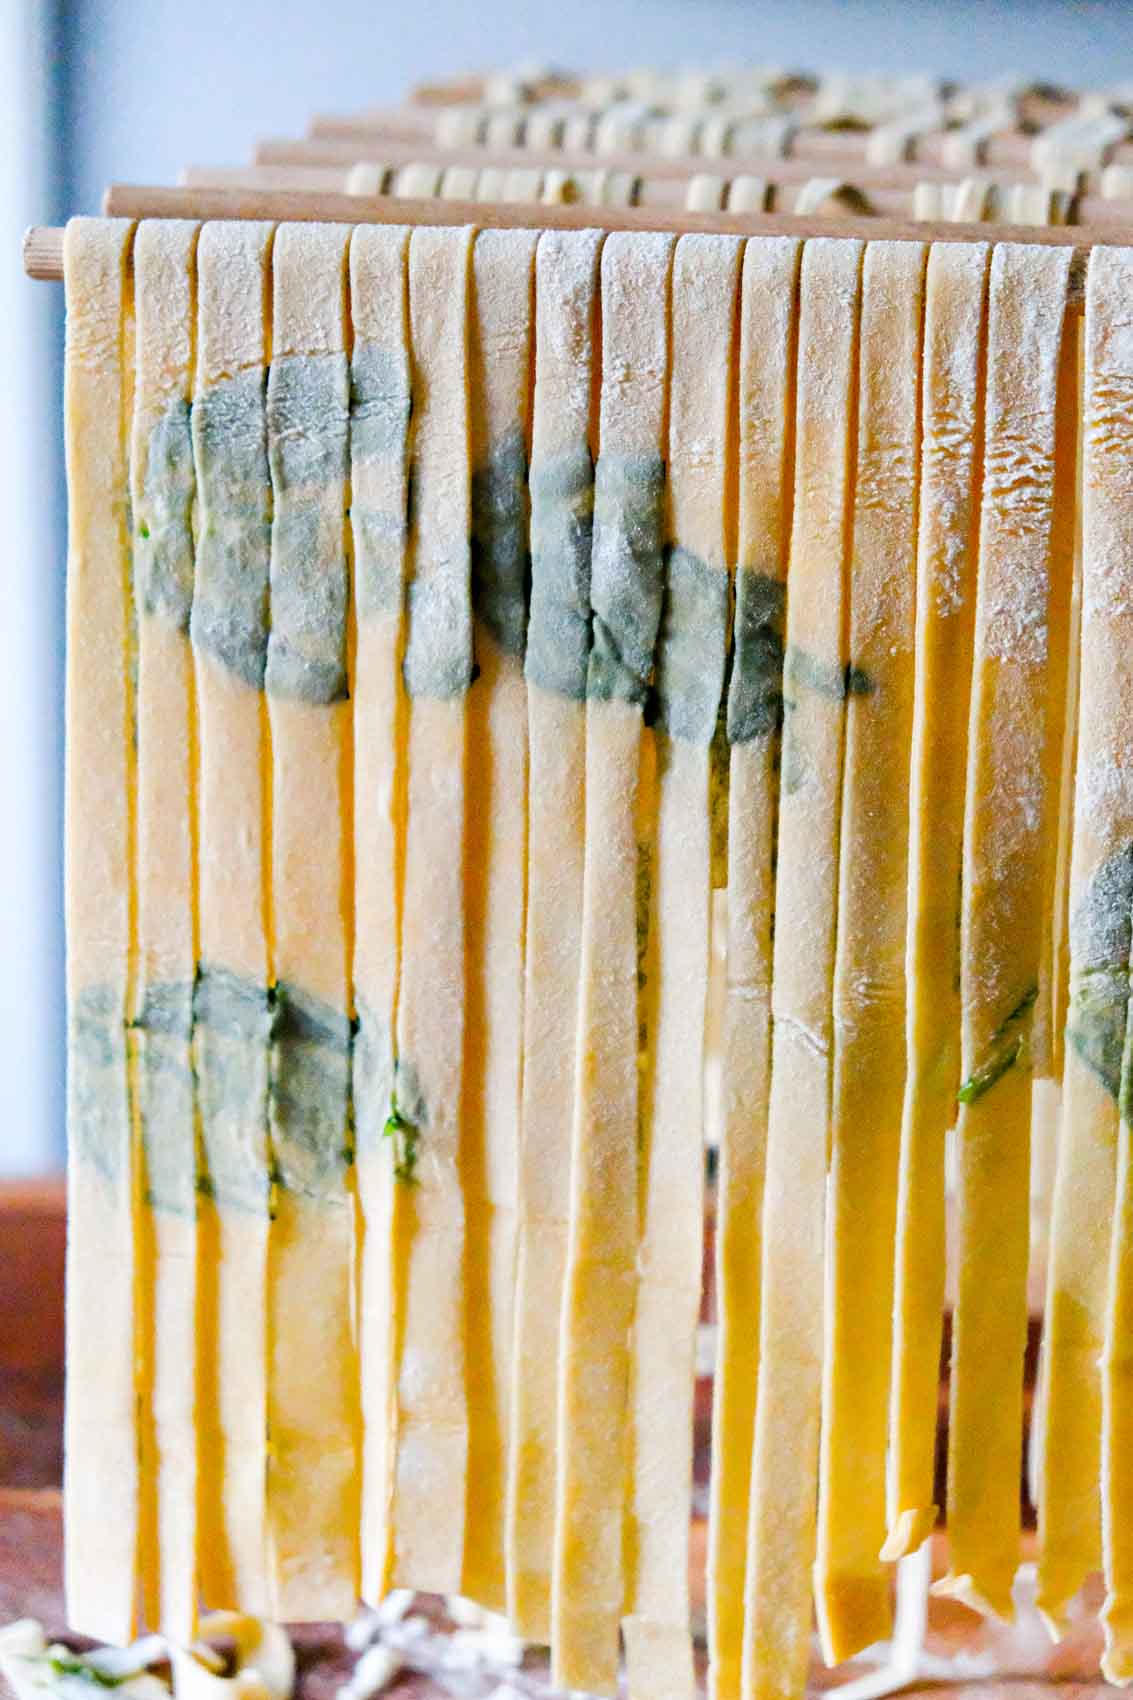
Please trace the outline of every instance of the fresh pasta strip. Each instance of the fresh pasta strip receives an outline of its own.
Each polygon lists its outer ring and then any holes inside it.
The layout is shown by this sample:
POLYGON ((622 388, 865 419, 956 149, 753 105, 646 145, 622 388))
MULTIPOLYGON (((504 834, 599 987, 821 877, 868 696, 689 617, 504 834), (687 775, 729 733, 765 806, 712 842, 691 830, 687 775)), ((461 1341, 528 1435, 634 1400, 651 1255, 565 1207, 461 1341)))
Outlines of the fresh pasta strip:
POLYGON ((743 1694, 754 1699, 802 1692, 809 1650, 822 1361, 826 1173, 831 1091, 832 1005, 847 657, 844 606, 863 244, 822 238, 804 246, 801 271, 797 380, 795 495, 790 554, 775 914, 772 1059, 765 1187, 758 1402, 756 1411, 745 1607, 743 1694))
POLYGON ((833 1020, 834 1050, 827 1293, 816 1599, 826 1662, 837 1664, 890 1633, 890 1576, 880 1555, 886 1532, 886 1459, 900 1132, 906 1061, 904 1014, 909 825, 908 796, 914 697, 914 580, 909 568, 916 555, 922 315, 926 250, 920 243, 869 243, 863 267, 857 450, 849 614, 849 665, 845 676, 846 720, 833 1020))
POLYGON ((523 144, 526 116, 525 111, 521 108, 517 111, 498 110, 489 113, 485 122, 483 140, 485 146, 490 149, 513 149, 523 144))
POLYGON ((945 192, 948 186, 935 181, 927 182, 922 181, 916 183, 913 190, 912 219, 929 221, 943 219, 946 215, 946 197, 945 192))
POLYGON ((590 418, 601 236, 595 232, 544 232, 536 251, 536 348, 530 473, 531 596, 526 655, 529 761, 522 1124, 506 1538, 508 1614, 518 1635, 549 1642, 558 1444, 558 1350, 570 1203, 570 1164, 585 842, 585 704, 589 649, 591 544, 594 492, 590 418))
POLYGON ((468 1415, 465 1380, 463 1279, 466 1244, 460 1144, 463 1087, 465 974, 464 869, 467 693, 472 669, 469 440, 467 357, 471 231, 416 229, 409 243, 409 303, 413 412, 404 681, 408 695, 406 827, 394 1117, 394 1363, 396 1407, 392 1497, 392 1580, 399 1585, 459 1594, 462 1576, 468 1449, 468 1415))
POLYGON ((359 162, 349 168, 345 182, 344 193, 361 196, 376 196, 386 192, 391 174, 391 168, 379 163, 367 162, 359 162))
POLYGON ((618 102, 598 114, 594 128, 592 150, 599 156, 639 150, 643 147, 648 110, 641 102, 618 102))
MULTIPOLYGON (((1128 1073, 1123 1072, 1122 1108, 1112 1242, 1111 1278, 1102 1373, 1104 1414, 1102 1470, 1102 1517, 1105 1542, 1106 1599, 1101 1613, 1105 1631, 1105 1648, 1101 1662, 1103 1676, 1111 1683, 1127 1686, 1133 1677, 1133 1542, 1129 1537, 1128 1512, 1133 1484, 1129 1448, 1133 1437, 1130 1348, 1133 1313, 1133 1151, 1127 1094, 1128 1073)), ((1133 1047, 1133 1036, 1128 1031, 1122 1069, 1127 1067, 1133 1047)))
POLYGON ((506 173, 502 198, 506 201, 518 203, 538 202, 542 180, 542 171, 529 169, 512 169, 506 173))
POLYGON ((738 1700, 740 1693, 748 1510, 759 1357, 760 1259, 770 1060, 774 840, 790 502, 790 448, 800 242, 776 237, 746 243, 742 270, 739 356, 738 529, 733 656, 727 703, 729 755, 727 944, 722 1101, 716 1216, 717 1337, 713 1397, 707 1591, 710 1693, 714 1700, 738 1700))
POLYGON ((1126 586, 1130 576, 1128 486, 1124 457, 1131 437, 1127 404, 1133 380, 1125 308, 1131 264, 1129 250, 1104 250, 1091 257, 1087 286, 1082 443, 1081 659, 1070 897, 1070 991, 1046 1307, 1045 1412, 1040 1482, 1037 1603, 1056 1634, 1064 1627, 1071 1599, 1102 1556, 1103 1531, 1109 1596, 1106 1612, 1108 1658, 1116 1665, 1125 1661, 1122 1591, 1127 1562, 1120 1518, 1114 1515, 1123 1486, 1121 1411, 1124 1341, 1117 1331, 1127 1299, 1123 1256, 1128 1206, 1127 1129, 1122 1125, 1118 1160, 1123 1047, 1126 1041, 1133 881, 1133 792, 1128 775, 1133 706, 1130 694, 1132 607, 1126 586))
POLYGON ((706 120, 702 112, 676 114, 660 120, 656 143, 657 152, 663 156, 679 158, 697 154, 701 151, 701 140, 706 120))
POLYGON ((487 112, 482 106, 457 104, 449 106, 442 106, 437 109, 434 122, 433 139, 437 148, 457 148, 479 146, 483 141, 487 112))
POLYGON ((623 1541, 630 1420, 628 1396, 638 1234, 638 851, 636 830, 643 721, 661 605, 665 409, 668 389, 670 236, 616 234, 604 244, 601 265, 603 348, 599 455, 595 476, 590 592, 594 628, 586 681, 585 855, 568 1236, 559 1363, 558 1468, 552 1605, 553 1679, 557 1686, 612 1694, 616 1689, 619 1621, 633 1590, 633 1520, 627 1533, 630 1573, 626 1576, 623 1541))
POLYGON ((1002 197, 1002 186, 978 177, 965 177, 951 187, 948 215, 953 222, 979 222, 995 219, 1002 197))
POLYGON ((826 178, 814 177, 800 184, 795 192, 791 212, 800 217, 818 214, 833 216, 848 213, 868 215, 871 210, 868 198, 862 190, 853 184, 834 177, 826 178))
POLYGON ((1014 121, 996 110, 976 116, 954 129, 944 131, 940 144, 941 163, 952 171, 965 172, 982 166, 985 162, 989 142, 1006 127, 1011 127, 1014 121))
POLYGON ((475 199, 480 173, 476 167, 450 167, 445 170, 439 193, 441 199, 466 201, 475 199))
POLYGON ((1076 112, 1042 129, 1030 144, 1030 169, 1043 180, 1075 192, 1081 172, 1102 170, 1115 147, 1128 136, 1130 128, 1128 118, 1116 112, 1103 110, 1091 113, 1076 112))
POLYGON ((179 221, 147 221, 139 226, 134 243, 134 294, 137 331, 130 475, 136 671, 138 967, 133 1014, 142 1206, 138 1282, 143 1487, 143 1599, 146 1620, 178 1641, 189 1642, 195 1635, 198 1591, 197 1552, 196 1320, 198 1243, 197 1111, 191 1050, 197 959, 195 708, 189 627, 194 581, 192 517, 195 486, 190 420, 194 348, 196 224, 179 221))
POLYGON ((395 171, 392 193, 398 199, 431 199, 438 195, 443 175, 443 167, 427 161, 408 164, 395 171))
POLYGON ((937 1587, 983 1610, 1011 1616, 1011 1585, 1018 1561, 1022 1409, 1022 1357, 1026 1333, 1031 1087, 1031 1030, 1040 958, 1044 859, 1047 624, 1050 612, 1056 404, 1069 255, 1059 251, 1004 244, 996 248, 991 265, 984 462, 963 862, 958 1294, 955 1311, 949 1449, 950 1575, 937 1587))
MULTIPOLYGON (((1061 1118, 1060 1085, 1064 1071, 1065 1031, 1069 997, 1069 892, 1074 806, 1074 787, 1077 764, 1077 731, 1081 657, 1081 571, 1082 523, 1077 491, 1080 487, 1082 449, 1080 411, 1078 400, 1084 366, 1084 324, 1079 320, 1074 351, 1076 369, 1075 396, 1070 416, 1074 423, 1074 489, 1070 498, 1074 520, 1074 559, 1067 633, 1068 650, 1062 711, 1064 720, 1059 778, 1058 831, 1053 880, 1050 950, 1050 1069, 1052 1090, 1059 1090, 1059 1122, 1061 1118)), ((1051 711, 1058 713, 1056 702, 1051 711)))
MULTIPOLYGON (((1054 1187, 1060 1124, 1067 983, 1066 928, 1078 677, 1076 655, 1080 642, 1080 606, 1078 558, 1079 411, 1081 318, 1069 320, 1061 348, 1056 421, 1056 455, 1047 667, 1047 731, 1044 795, 1045 854, 1041 948, 1032 1036, 1033 1073, 1031 1113, 1030 1270, 1050 1280, 1054 1187)), ((1072 1473, 1086 1469, 1093 1479, 1091 1518, 1074 1517, 1069 1544, 1081 1543, 1091 1554, 1079 1578, 1100 1565, 1099 1503, 1096 1490, 1100 1412, 1096 1363, 1085 1400, 1074 1395, 1068 1404, 1060 1368, 1055 1368, 1055 1457, 1061 1455, 1055 1505, 1075 1497, 1064 1493, 1072 1473), (1072 1427, 1083 1415, 1092 1438, 1085 1452, 1074 1455, 1074 1441, 1068 1437, 1069 1452, 1057 1430, 1073 1405, 1072 1427)), ((1036 1505, 1043 1494, 1045 1467, 1042 1460, 1052 1371, 1046 1342, 1040 1348, 1026 1464, 1029 1491, 1036 1505)), ((1104 1253, 1094 1272, 1097 1312, 1107 1280, 1104 1253)), ((1066 1534, 1047 1523, 1047 1551, 1052 1556, 1066 1534)), ((1059 1260, 1078 1256, 1078 1246, 1062 1246, 1059 1260)))
POLYGON ((755 176, 741 174, 733 177, 730 182, 726 209, 730 212, 761 212, 765 210, 769 191, 769 185, 767 179, 755 176))
MULTIPOLYGON (((1084 673, 1110 687, 1106 729, 1114 742, 1105 754, 1107 825, 1124 835, 1118 854, 1125 869, 1130 863, 1128 760, 1131 742, 1128 704, 1129 598, 1126 588, 1130 544, 1128 443, 1133 374, 1126 307, 1133 251, 1127 248, 1091 255, 1087 289, 1084 499, 1085 617, 1083 644, 1084 673)), ((1120 1119, 1104 1345, 1101 1367, 1103 1414, 1101 1465, 1101 1501, 1106 1593, 1102 1614, 1106 1638, 1101 1670, 1108 1681, 1127 1686, 1133 1678, 1133 1542, 1128 1525, 1133 1487, 1130 1446, 1133 1437, 1133 1314, 1133 1028, 1129 1024, 1128 996, 1118 1095, 1120 1119)), ((1127 876, 1117 913, 1107 912, 1113 942, 1125 953, 1133 941, 1127 876)), ((1110 1167, 1108 1150, 1086 1155, 1082 1169, 1096 1168, 1103 1177, 1110 1167)), ((1085 797, 1086 812, 1093 814, 1094 797, 1085 797)))
POLYGON ((909 837, 906 1042, 897 1215, 886 1559, 894 1560, 917 1549, 933 1530, 937 1508, 933 1502, 941 1335, 945 1284, 945 1137, 953 1122, 960 1075, 960 1010, 956 972, 968 720, 978 541, 978 448, 981 419, 981 363, 989 250, 984 244, 936 243, 930 249, 925 286, 921 471, 916 559, 916 652, 909 788, 909 837))
POLYGON ((276 953, 269 1118, 273 1163, 273 1214, 269 1253, 268 1511, 273 1618, 282 1621, 347 1617, 358 1596, 357 1364, 352 1325, 353 1252, 350 1123, 351 726, 347 669, 348 570, 346 516, 349 380, 346 350, 346 227, 281 225, 274 242, 272 354, 267 393, 268 440, 274 499, 270 570, 270 622, 265 675, 272 751, 271 922, 276 953))
POLYGON ((204 225, 197 246, 198 312, 192 439, 197 502, 195 576, 190 627, 195 673, 199 780, 199 963, 194 1008, 194 1051, 204 1191, 200 1204, 199 1381, 200 1558, 202 1591, 210 1604, 266 1616, 270 1609, 267 1562, 265 1446, 267 1439, 267 1271, 270 1218, 269 1096, 271 955, 268 906, 270 758, 264 690, 272 499, 266 415, 272 225, 242 222, 204 225))
POLYGON ((560 107, 550 104, 530 109, 525 128, 525 144, 532 153, 552 151, 562 146, 566 114, 560 107))
POLYGON ((560 144, 564 152, 587 152, 592 150, 594 145, 594 130, 599 115, 596 111, 581 109, 569 109, 564 120, 560 144))
POLYGON ((506 182, 508 173, 506 168, 490 166, 481 170, 478 175, 475 193, 473 198, 483 203, 500 202, 506 200, 506 182))
POLYGON ((134 701, 131 663, 130 545, 122 496, 127 482, 133 301, 129 265, 134 227, 126 222, 76 218, 66 226, 64 249, 67 319, 64 408, 70 521, 67 575, 67 658, 65 820, 68 1036, 68 1238, 64 1510, 66 1535, 64 1561, 67 1620, 76 1632, 120 1644, 135 1631, 140 1492, 135 1377, 136 1220, 129 1022, 137 970, 134 701))
POLYGON ((483 231, 473 250, 470 333, 471 425, 471 573, 477 677, 469 693, 467 787, 476 804, 468 815, 465 886, 467 941, 466 1053, 463 1118, 467 1251, 467 1337, 469 1425, 468 1496, 462 1592, 494 1611, 504 1610, 507 1441, 512 1379, 513 1309, 522 1080, 524 932, 527 847, 527 689, 522 670, 526 639, 528 392, 533 330, 535 233, 523 231, 483 231))
POLYGON ((728 191, 728 180, 724 177, 707 173, 698 173, 689 178, 686 195, 686 208, 690 211, 716 212, 721 209, 728 191))
MULTIPOLYGON (((1078 400, 1084 353, 1084 322, 1078 318, 1075 338, 1068 338, 1063 351, 1064 374, 1069 360, 1075 382, 1068 406, 1060 400, 1060 418, 1069 420, 1073 433, 1074 458, 1063 455, 1063 473, 1072 483, 1064 499, 1074 526, 1074 564, 1066 636, 1068 651, 1062 707, 1061 767, 1056 776, 1058 791, 1057 840, 1047 866, 1052 875, 1040 987, 1049 1026, 1047 1057, 1049 1078, 1036 1078, 1032 1101, 1032 1233, 1031 1268, 1050 1277, 1055 1226, 1054 1200, 1063 1106, 1062 1083, 1065 1071, 1065 1035, 1069 1004, 1070 950, 1070 890, 1081 644, 1081 507, 1079 501, 1082 447, 1078 400)), ((1031 1417, 1028 1456, 1028 1492, 1037 1507, 1043 1492, 1043 1452, 1051 1368, 1049 1348, 1041 1340, 1035 1396, 1031 1417)), ((1069 1245, 1082 1245, 1075 1228, 1071 1225, 1069 1245)), ((1050 709, 1057 716, 1059 699, 1052 694, 1050 709)), ((1067 1409, 1081 1409, 1076 1399, 1067 1409)))
POLYGON ((865 144, 865 159, 870 166, 881 167, 900 165, 915 157, 921 138, 935 133, 943 128, 945 115, 938 97, 891 119, 881 121, 867 134, 865 144))
POLYGON ((689 235, 679 240, 673 263, 668 525, 662 610, 657 647, 657 802, 650 925, 650 1043, 641 1110, 640 1240, 631 1368, 631 1468, 625 1633, 629 1687, 632 1695, 690 1697, 694 1691, 688 1580, 692 1466, 692 1406, 703 1253, 703 1090, 712 884, 710 754, 723 690, 730 615, 729 547, 732 408, 741 244, 733 238, 689 235))
POLYGON ((1066 224, 1072 198, 1070 192, 1044 184, 1014 184, 1008 189, 1004 198, 1007 221, 1012 224, 1041 226, 1066 224))
POLYGON ((401 677, 411 389, 407 281, 409 230, 404 226, 356 228, 350 245, 350 290, 354 338, 351 359, 350 455, 355 649, 353 675, 354 917, 353 995, 356 1025, 352 1072, 357 1186, 361 1226, 358 1333, 362 1432, 360 1591, 365 1602, 376 1607, 389 1585, 389 1511, 393 1406, 391 1322, 395 1279, 392 1250, 395 1143, 387 1128, 394 1100, 394 1036, 400 961, 400 900, 404 839, 406 701, 401 677))
MULTIPOLYGON (((1054 1083, 1059 1079, 1062 1048, 1059 1030, 1065 1015, 1057 956, 1059 943, 1060 873, 1064 875, 1067 850, 1062 838, 1069 830, 1067 749, 1073 752, 1075 709, 1071 688, 1078 683, 1071 671, 1071 653, 1076 640, 1080 612, 1075 602, 1078 459, 1078 401, 1080 377, 1079 321, 1071 322, 1063 339, 1058 380, 1054 512, 1052 540, 1051 593, 1048 627, 1045 817, 1046 846, 1042 908, 1043 938, 1033 1036, 1035 1082, 1054 1083)), ((1036 1121, 1049 1120, 1041 1101, 1036 1111, 1036 1121)))

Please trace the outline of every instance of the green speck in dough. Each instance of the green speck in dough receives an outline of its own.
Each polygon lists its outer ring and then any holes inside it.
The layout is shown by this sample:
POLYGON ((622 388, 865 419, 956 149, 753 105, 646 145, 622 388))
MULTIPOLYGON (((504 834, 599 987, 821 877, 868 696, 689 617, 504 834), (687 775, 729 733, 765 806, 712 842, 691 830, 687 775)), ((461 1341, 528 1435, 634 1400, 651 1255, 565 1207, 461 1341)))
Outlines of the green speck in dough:
POLYGON ((384 1125, 383 1134, 393 1142, 394 1160, 393 1174, 396 1180, 405 1185, 416 1185, 416 1166, 420 1136, 419 1129, 404 1117, 394 1102, 384 1125))
POLYGON ((1031 986, 1016 1006, 992 1034, 991 1055, 962 1085, 958 1093, 958 1102, 967 1105, 974 1104, 996 1085, 1018 1061, 1025 1040, 1021 1025, 1032 1010, 1037 997, 1037 986, 1031 986))
POLYGON ((51 1655, 47 1662, 55 1675, 62 1677, 73 1677, 100 1688, 116 1688, 126 1679, 110 1675, 92 1666, 80 1656, 58 1651, 51 1655))

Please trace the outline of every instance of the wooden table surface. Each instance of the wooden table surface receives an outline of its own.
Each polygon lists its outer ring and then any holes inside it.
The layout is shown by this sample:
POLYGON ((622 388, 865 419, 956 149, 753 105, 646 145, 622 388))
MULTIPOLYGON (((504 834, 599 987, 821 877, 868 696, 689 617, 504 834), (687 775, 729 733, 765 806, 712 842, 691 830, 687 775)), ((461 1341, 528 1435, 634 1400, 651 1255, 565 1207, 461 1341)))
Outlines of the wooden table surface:
MULTIPOLYGON (((61 1585, 61 1510, 64 1215, 62 1182, 0 1185, 0 1483, 0 1624, 21 1617, 37 1617, 53 1637, 65 1634, 61 1585)), ((948 1685, 967 1700, 1038 1700, 1056 1681, 1062 1694, 1072 1689, 1086 1700, 1110 1693, 1096 1676, 1097 1629, 1084 1618, 1080 1633, 1063 1649, 1050 1649, 1038 1626, 1024 1619, 1011 1637, 1012 1667, 1044 1671, 1022 1682, 986 1678, 948 1685)), ((333 1700, 354 1662, 334 1626, 308 1626, 294 1633, 299 1671, 299 1700, 333 1700)), ((977 1620, 961 1607, 931 1603, 929 1645, 938 1657, 961 1645, 970 1650, 977 1620)), ((454 1691, 407 1669, 387 1691, 399 1700, 435 1700, 454 1691)), ((703 1576, 704 1525, 698 1521, 693 1530, 693 1575, 703 1576)), ((861 1673, 857 1666, 817 1678, 821 1688, 835 1687, 861 1673)), ((506 1679, 501 1672, 484 1680, 483 1692, 490 1692, 506 1679)), ((466 1675, 456 1688, 465 1695, 475 1692, 466 1675)), ((699 1457, 697 1474, 703 1481, 705 1458, 699 1457)))

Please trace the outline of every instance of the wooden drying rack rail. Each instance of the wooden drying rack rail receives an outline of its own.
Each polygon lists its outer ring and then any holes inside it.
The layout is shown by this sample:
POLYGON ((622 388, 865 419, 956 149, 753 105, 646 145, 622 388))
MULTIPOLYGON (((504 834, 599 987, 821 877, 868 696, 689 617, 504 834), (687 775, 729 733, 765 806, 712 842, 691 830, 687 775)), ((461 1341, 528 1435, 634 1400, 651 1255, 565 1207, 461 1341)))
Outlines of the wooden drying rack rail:
MULTIPOLYGON (((430 108, 482 104, 487 100, 492 85, 511 82, 526 89, 526 104, 577 102, 585 100, 587 86, 603 80, 625 85, 624 99, 642 99, 631 91, 625 74, 605 78, 599 73, 548 69, 533 75, 503 69, 495 72, 424 81, 411 88, 407 104, 430 108)), ((718 73, 694 69, 725 88, 725 99, 729 98, 729 84, 741 88, 770 82, 778 87, 789 111, 792 100, 803 107, 817 99, 825 72, 784 68, 779 72, 755 68, 747 75, 741 67, 733 80, 726 70, 718 73)), ((1079 109, 1082 95, 1098 91, 1064 89, 1038 79, 1021 79, 1015 98, 1029 117, 1044 117, 1049 121, 1072 115, 1079 109)), ((938 83, 943 98, 954 98, 987 86, 958 79, 944 78, 938 83)))
MULTIPOLYGON (((132 219, 251 220, 452 227, 553 229, 790 236, 799 238, 850 237, 873 241, 1016 243, 1074 248, 1070 300, 1081 301, 1089 250, 1096 245, 1133 245, 1133 227, 1029 226, 942 223, 824 215, 696 213, 658 208, 615 208, 578 205, 554 206, 404 199, 293 191, 255 191, 114 185, 105 193, 104 215, 132 219)), ((56 227, 32 227, 25 236, 23 252, 25 270, 32 279, 61 280, 63 273, 63 231, 56 227)))
MULTIPOLYGON (((801 184, 817 176, 839 175, 837 167, 844 164, 846 180, 868 192, 877 190, 910 193, 920 183, 954 186, 961 179, 973 179, 1003 188, 1043 183, 1034 173, 1015 166, 997 170, 983 165, 964 170, 913 160, 880 165, 861 158, 818 160, 787 156, 776 158, 652 153, 640 150, 603 153, 522 147, 450 146, 392 138, 371 137, 356 141, 312 138, 270 138, 256 145, 251 166, 188 166, 182 174, 181 185, 203 187, 240 186, 240 177, 261 172, 261 187, 272 187, 271 177, 289 170, 310 174, 308 186, 333 188, 333 180, 359 164, 379 164, 393 170, 421 162, 447 168, 562 171, 570 174, 609 171, 657 183, 688 180, 699 174, 729 180, 742 176, 762 178, 773 184, 801 184)), ((1077 171, 1074 201, 1092 211, 1114 205, 1118 198, 1101 195, 1101 172, 1077 171)))
MULTIPOLYGON (((849 200, 841 213, 823 212, 824 217, 860 216, 901 221, 910 218, 915 188, 924 182, 954 187, 958 179, 938 170, 921 178, 912 168, 855 168, 852 177, 821 179, 795 162, 793 170, 782 170, 773 162, 758 174, 729 170, 705 172, 703 162, 685 157, 662 160, 619 155, 603 161, 601 171, 634 184, 633 208, 651 212, 684 210, 687 191, 696 178, 719 184, 727 195, 743 182, 759 182, 775 213, 796 216, 791 197, 809 183, 827 180, 837 193, 859 197, 864 204, 855 209, 849 200)), ((484 172, 528 171, 539 176, 558 170, 581 181, 601 175, 593 160, 582 162, 572 154, 566 163, 547 153, 474 158, 465 150, 415 149, 402 145, 395 154, 374 150, 374 157, 353 160, 352 166, 310 164, 303 156, 294 161, 231 167, 189 166, 182 172, 181 187, 209 191, 345 193, 351 167, 378 169, 390 178, 411 167, 433 168, 440 174, 462 169, 484 172)), ((1133 226, 1131 199, 1046 190, 1064 197, 1065 216, 1060 222, 1071 227, 1133 226)), ((975 172, 967 179, 1006 194, 1018 187, 1047 188, 1017 175, 1008 178, 975 172)), ((548 204, 523 197, 507 197, 512 204, 548 204)), ((397 193, 386 181, 379 192, 385 197, 397 193)), ((590 206, 595 204, 582 195, 573 204, 590 206)))
MULTIPOLYGON (((435 145, 438 107, 402 105, 351 116, 319 114, 309 124, 310 140, 331 140, 374 147, 381 141, 435 145)), ((947 158, 947 143, 958 131, 944 127, 929 128, 909 137, 906 161, 947 167, 952 172, 1005 168, 1032 171, 1034 145, 1051 126, 1029 130, 1007 125, 980 138, 978 160, 962 166, 947 158)), ((865 159, 871 128, 840 128, 806 123, 805 114, 784 141, 781 157, 850 170, 851 164, 865 159)), ((739 151, 726 157, 747 172, 771 167, 779 153, 739 151)), ((1133 165, 1133 138, 1107 142, 1103 164, 1133 165)), ((763 117, 792 119, 792 112, 758 115, 754 122, 763 117)), ((487 141, 472 143, 489 156, 494 149, 487 141)), ((587 149, 595 165, 603 163, 601 153, 587 149)), ((650 149, 633 150, 645 161, 650 157, 650 149)), ((527 108, 515 108, 517 121, 527 108)), ((711 169, 712 156, 705 156, 706 169, 711 169)), ((673 112, 673 116, 692 116, 697 114, 673 112)), ((696 109, 701 116, 713 109, 696 109)))

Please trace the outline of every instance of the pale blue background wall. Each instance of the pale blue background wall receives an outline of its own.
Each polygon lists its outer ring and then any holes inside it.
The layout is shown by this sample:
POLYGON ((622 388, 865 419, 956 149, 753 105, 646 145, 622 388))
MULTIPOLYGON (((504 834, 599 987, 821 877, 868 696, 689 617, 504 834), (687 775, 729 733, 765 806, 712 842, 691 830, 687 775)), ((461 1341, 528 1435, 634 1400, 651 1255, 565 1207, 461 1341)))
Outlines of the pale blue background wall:
POLYGON ((310 113, 393 100, 413 78, 535 59, 585 67, 738 59, 867 70, 930 70, 966 78, 1029 72, 1091 85, 1133 80, 1133 0, 858 0, 529 0, 528 4, 459 0, 245 0, 0 0, 0 501, 6 546, 0 577, 0 1172, 24 1172, 58 1163, 62 1149, 62 1031, 59 822, 62 568, 58 476, 58 292, 20 277, 16 242, 23 223, 97 209, 101 187, 110 180, 173 181, 181 164, 239 162, 261 136, 297 133, 310 113))

